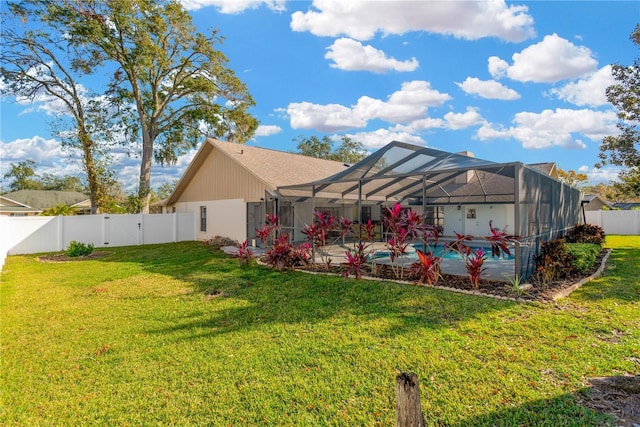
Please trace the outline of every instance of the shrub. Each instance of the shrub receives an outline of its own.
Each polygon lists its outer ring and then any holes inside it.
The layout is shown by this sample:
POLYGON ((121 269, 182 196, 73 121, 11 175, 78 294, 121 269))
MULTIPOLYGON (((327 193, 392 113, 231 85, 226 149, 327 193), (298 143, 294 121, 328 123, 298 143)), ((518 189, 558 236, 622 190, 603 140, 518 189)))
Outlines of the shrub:
POLYGON ((567 252, 565 242, 562 238, 551 241, 541 243, 540 253, 534 257, 536 265, 536 273, 539 279, 546 285, 551 281, 557 278, 563 278, 568 276, 573 269, 572 262, 572 257, 567 252))
POLYGON ((291 269, 295 267, 307 265, 310 261, 310 247, 308 244, 295 247, 288 241, 288 236, 285 234, 281 234, 276 240, 272 247, 267 251, 264 258, 267 263, 279 270, 291 269))
POLYGON ((603 245, 605 238, 605 233, 603 228, 599 226, 590 224, 576 224, 569 232, 566 237, 566 243, 591 243, 599 245, 603 245))
POLYGON ((587 271, 592 268, 596 261, 597 257, 601 250, 600 245, 593 243, 566 243, 566 252, 572 257, 572 267, 577 271, 582 273, 587 271))
POLYGON ((86 256, 92 253, 94 247, 93 244, 85 244, 81 242, 74 241, 70 242, 68 247, 66 251, 66 255, 70 257, 86 256))
POLYGON ((420 250, 416 250, 419 261, 411 264, 411 273, 418 277, 418 282, 422 284, 435 285, 441 276, 441 258, 436 256, 431 252, 424 252, 420 250))
POLYGON ((473 288, 478 289, 480 284, 481 275, 487 269, 483 265, 486 260, 486 255, 483 249, 479 247, 479 249, 470 252, 468 256, 464 258, 465 262, 465 266, 467 270, 468 275, 473 288))
POLYGON ((368 256, 368 248, 363 242, 359 242, 352 250, 347 251, 345 255, 347 261, 342 263, 343 269, 343 277, 347 278, 350 274, 354 275, 356 279, 360 279, 364 272, 364 268, 367 262, 368 256))
POLYGON ((253 257, 253 253, 251 249, 250 249, 248 245, 248 241, 245 241, 239 245, 237 254, 239 266, 247 266, 250 264, 253 257))

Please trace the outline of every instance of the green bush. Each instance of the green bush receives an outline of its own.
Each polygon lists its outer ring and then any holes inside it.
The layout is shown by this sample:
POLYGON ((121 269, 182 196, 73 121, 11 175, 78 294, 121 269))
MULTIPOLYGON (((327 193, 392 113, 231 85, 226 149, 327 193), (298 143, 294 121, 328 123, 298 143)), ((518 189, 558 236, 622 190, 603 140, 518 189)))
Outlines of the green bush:
POLYGON ((591 224, 576 224, 569 232, 566 237, 566 241, 569 243, 591 243, 601 245, 604 243, 605 237, 605 233, 603 228, 599 226, 591 224))
POLYGON ((564 278, 570 275, 573 269, 571 256, 567 252, 567 247, 564 239, 555 239, 557 240, 541 242, 540 253, 534 256, 536 264, 536 270, 538 275, 547 277, 545 281, 555 280, 557 278, 564 278))
POLYGON ((93 244, 86 244, 79 242, 75 241, 71 241, 66 251, 66 255, 70 257, 86 256, 92 253, 94 247, 93 244))
POLYGON ((565 246, 567 254, 571 256, 572 259, 571 264, 573 268, 579 272, 585 272, 592 268, 596 261, 597 257, 601 250, 601 248, 598 244, 592 243, 567 243, 565 246))

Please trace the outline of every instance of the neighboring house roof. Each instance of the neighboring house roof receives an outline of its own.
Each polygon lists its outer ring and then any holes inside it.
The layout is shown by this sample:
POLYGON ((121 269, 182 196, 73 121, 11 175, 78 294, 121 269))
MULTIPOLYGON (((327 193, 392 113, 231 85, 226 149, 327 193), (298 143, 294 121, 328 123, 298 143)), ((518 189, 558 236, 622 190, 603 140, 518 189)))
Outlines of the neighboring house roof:
POLYGON ((556 164, 553 162, 543 162, 545 163, 541 163, 527 164, 527 166, 535 169, 542 173, 555 178, 557 179, 558 177, 556 164))
POLYGON ((225 142, 208 138, 199 149, 171 195, 164 203, 169 205, 176 202, 182 193, 212 151, 217 150, 233 160, 262 182, 272 193, 278 187, 321 179, 345 170, 348 166, 341 162, 315 158, 293 153, 234 143, 225 142))
POLYGON ((11 199, 5 195, 0 195, 0 212, 15 214, 27 214, 31 213, 36 214, 41 212, 41 209, 34 208, 18 201, 11 199))
POLYGON ((21 190, 5 194, 1 196, 24 205, 41 211, 58 205, 63 204, 73 207, 85 207, 90 206, 90 201, 88 197, 80 192, 60 191, 34 190, 21 190))
POLYGON ((613 204, 613 207, 618 209, 625 210, 630 210, 640 208, 640 202, 621 202, 613 204))

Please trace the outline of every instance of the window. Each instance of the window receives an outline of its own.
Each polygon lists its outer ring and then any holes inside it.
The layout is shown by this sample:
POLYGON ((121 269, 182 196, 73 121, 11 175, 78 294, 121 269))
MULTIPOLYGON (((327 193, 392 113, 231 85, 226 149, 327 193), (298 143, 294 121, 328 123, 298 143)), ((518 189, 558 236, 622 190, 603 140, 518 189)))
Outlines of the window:
POLYGON ((434 226, 438 230, 442 231, 444 226, 444 206, 427 206, 425 212, 425 218, 424 223, 434 226))
POLYGON ((200 206, 200 231, 206 232, 206 218, 207 220, 206 213, 206 206, 200 206))
POLYGON ((362 206, 361 209, 361 215, 362 223, 365 224, 370 220, 372 219, 372 213, 371 206, 362 206))

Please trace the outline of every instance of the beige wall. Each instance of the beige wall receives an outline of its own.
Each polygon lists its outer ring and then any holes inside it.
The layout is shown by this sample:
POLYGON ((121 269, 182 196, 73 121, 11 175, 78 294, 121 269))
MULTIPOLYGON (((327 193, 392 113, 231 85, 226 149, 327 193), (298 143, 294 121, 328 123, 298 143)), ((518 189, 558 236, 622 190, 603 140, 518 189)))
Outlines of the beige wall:
POLYGON ((217 236, 227 237, 237 241, 242 242, 247 239, 246 232, 246 219, 247 215, 246 210, 246 203, 241 199, 232 199, 230 200, 210 200, 186 202, 180 202, 175 205, 177 213, 193 212, 196 214, 197 236, 197 240, 206 240, 212 237, 217 236), (207 218, 206 231, 200 231, 200 206, 206 206, 207 210, 207 218))
POLYGON ((264 197, 266 187, 262 182, 237 163, 217 150, 213 150, 190 181, 187 187, 180 196, 177 202, 186 202, 210 200, 244 199, 245 202, 257 202, 264 197))

